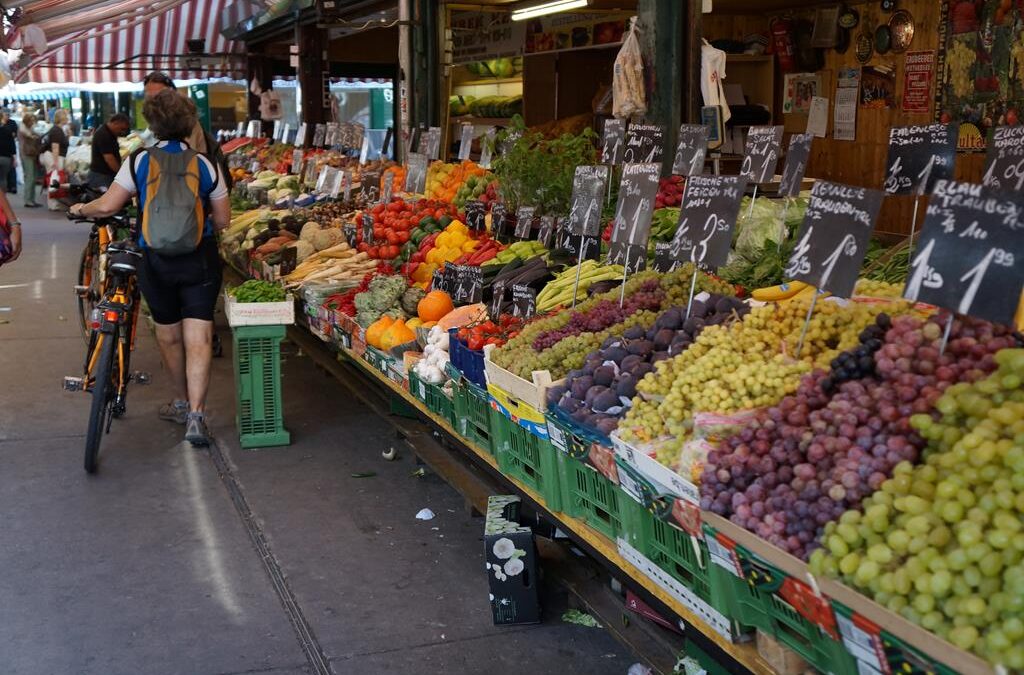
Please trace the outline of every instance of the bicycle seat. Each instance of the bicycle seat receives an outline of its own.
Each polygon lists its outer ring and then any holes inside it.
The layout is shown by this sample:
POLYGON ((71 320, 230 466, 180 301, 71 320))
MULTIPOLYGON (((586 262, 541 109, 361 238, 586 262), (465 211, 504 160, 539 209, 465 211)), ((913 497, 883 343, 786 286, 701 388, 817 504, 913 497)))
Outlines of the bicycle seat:
POLYGON ((120 240, 109 244, 106 251, 108 260, 109 269, 133 273, 136 271, 136 266, 142 257, 142 252, 138 245, 133 241, 129 240, 120 240))

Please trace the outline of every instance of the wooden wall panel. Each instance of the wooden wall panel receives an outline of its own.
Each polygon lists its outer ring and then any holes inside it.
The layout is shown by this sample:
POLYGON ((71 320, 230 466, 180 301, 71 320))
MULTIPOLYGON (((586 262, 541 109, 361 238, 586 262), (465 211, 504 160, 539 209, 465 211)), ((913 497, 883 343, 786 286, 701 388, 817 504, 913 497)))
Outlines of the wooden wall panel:
MULTIPOLYGON (((893 126, 930 123, 933 118, 932 113, 922 114, 903 113, 901 109, 903 88, 904 54, 875 55, 868 65, 887 63, 894 65, 896 70, 896 108, 879 110, 857 108, 857 141, 837 141, 830 138, 816 139, 807 175, 858 185, 879 188, 884 178, 889 129, 893 126)), ((706 39, 728 38, 738 40, 751 33, 769 34, 768 26, 771 16, 752 12, 748 15, 704 15, 703 33, 706 39)), ((915 20, 915 36, 909 51, 938 50, 941 7, 937 0, 901 0, 899 6, 909 11, 915 20)), ((911 198, 887 198, 878 222, 879 233, 909 234, 913 202, 911 198)), ((841 69, 860 65, 855 57, 855 49, 852 45, 844 55, 828 49, 823 70, 823 83, 827 81, 826 93, 834 105, 836 80, 841 69)), ((979 153, 962 153, 957 156, 956 177, 963 180, 980 181, 982 171, 983 155, 979 153)), ((861 15, 861 25, 854 30, 854 38, 864 26, 874 27, 890 16, 879 9, 879 3, 873 0, 866 3, 854 3, 861 15)), ((777 124, 789 122, 790 131, 799 124, 794 114, 776 120, 777 124)), ((797 11, 790 14, 813 20, 813 11, 797 11)), ((781 91, 783 79, 780 73, 776 86, 781 91)))

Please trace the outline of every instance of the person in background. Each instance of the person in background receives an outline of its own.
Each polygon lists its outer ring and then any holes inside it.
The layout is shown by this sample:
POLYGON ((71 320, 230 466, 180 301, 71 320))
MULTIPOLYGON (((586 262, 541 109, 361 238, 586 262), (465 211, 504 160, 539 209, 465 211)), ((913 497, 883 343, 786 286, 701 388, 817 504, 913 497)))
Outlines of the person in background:
POLYGON ((36 201, 36 194, 38 179, 39 157, 41 150, 40 136, 33 129, 38 120, 33 113, 27 113, 22 116, 22 121, 18 128, 18 141, 21 163, 24 175, 24 206, 30 208, 41 206, 36 201))
POLYGON ((91 160, 87 183, 91 188, 108 188, 113 181, 122 163, 118 138, 127 135, 130 125, 129 117, 122 113, 115 114, 93 134, 91 146, 91 160))
POLYGON ((10 178, 15 169, 14 157, 17 151, 15 142, 18 132, 18 125, 10 117, 9 112, 3 110, 0 114, 0 190, 7 192, 16 192, 16 176, 14 182, 14 187, 12 191, 10 178))
POLYGON ((69 142, 66 127, 69 117, 68 112, 63 109, 58 109, 54 114, 52 126, 45 136, 44 150, 51 152, 51 166, 49 170, 58 170, 63 168, 63 164, 60 160, 68 154, 69 142))
MULTIPOLYGON (((175 398, 159 410, 159 418, 186 425, 185 441, 202 447, 209 444, 209 433, 206 425, 205 406, 211 368, 214 309, 220 293, 222 270, 214 231, 226 228, 231 220, 228 193, 218 166, 188 147, 184 140, 197 122, 195 104, 171 89, 151 95, 144 103, 143 114, 159 142, 154 146, 137 151, 122 166, 107 192, 93 203, 72 205, 70 213, 87 217, 106 217, 119 211, 137 193, 141 218, 139 243, 145 254, 138 270, 138 283, 156 325, 156 336, 164 363, 171 376, 175 398), (198 181, 197 186, 185 176, 172 177, 186 183, 180 190, 187 191, 190 185, 196 189, 202 234, 199 244, 192 252, 171 256, 162 255, 148 247, 146 240, 150 225, 147 207, 148 192, 176 188, 149 184, 151 167, 168 155, 187 153, 182 159, 191 167, 194 160, 198 181)), ((163 174, 163 183, 173 178, 163 174)))

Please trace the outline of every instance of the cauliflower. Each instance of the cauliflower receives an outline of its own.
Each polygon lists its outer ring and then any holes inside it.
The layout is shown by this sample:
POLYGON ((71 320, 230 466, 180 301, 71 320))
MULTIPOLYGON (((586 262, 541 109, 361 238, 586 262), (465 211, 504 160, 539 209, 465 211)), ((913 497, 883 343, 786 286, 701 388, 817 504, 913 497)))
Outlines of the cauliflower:
POLYGON ((301 240, 313 243, 315 240, 314 235, 320 231, 320 224, 314 221, 309 221, 302 226, 299 237, 301 240))

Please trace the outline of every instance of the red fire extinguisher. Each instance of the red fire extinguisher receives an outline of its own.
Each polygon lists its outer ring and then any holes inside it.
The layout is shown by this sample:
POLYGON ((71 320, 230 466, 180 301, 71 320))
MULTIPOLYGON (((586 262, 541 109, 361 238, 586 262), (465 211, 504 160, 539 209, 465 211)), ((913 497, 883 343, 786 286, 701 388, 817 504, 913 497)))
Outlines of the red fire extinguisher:
POLYGON ((796 61, 794 57, 794 48, 791 35, 792 25, 790 20, 785 17, 775 17, 770 24, 770 29, 772 36, 773 49, 778 59, 781 71, 785 73, 793 72, 796 68, 796 61))

